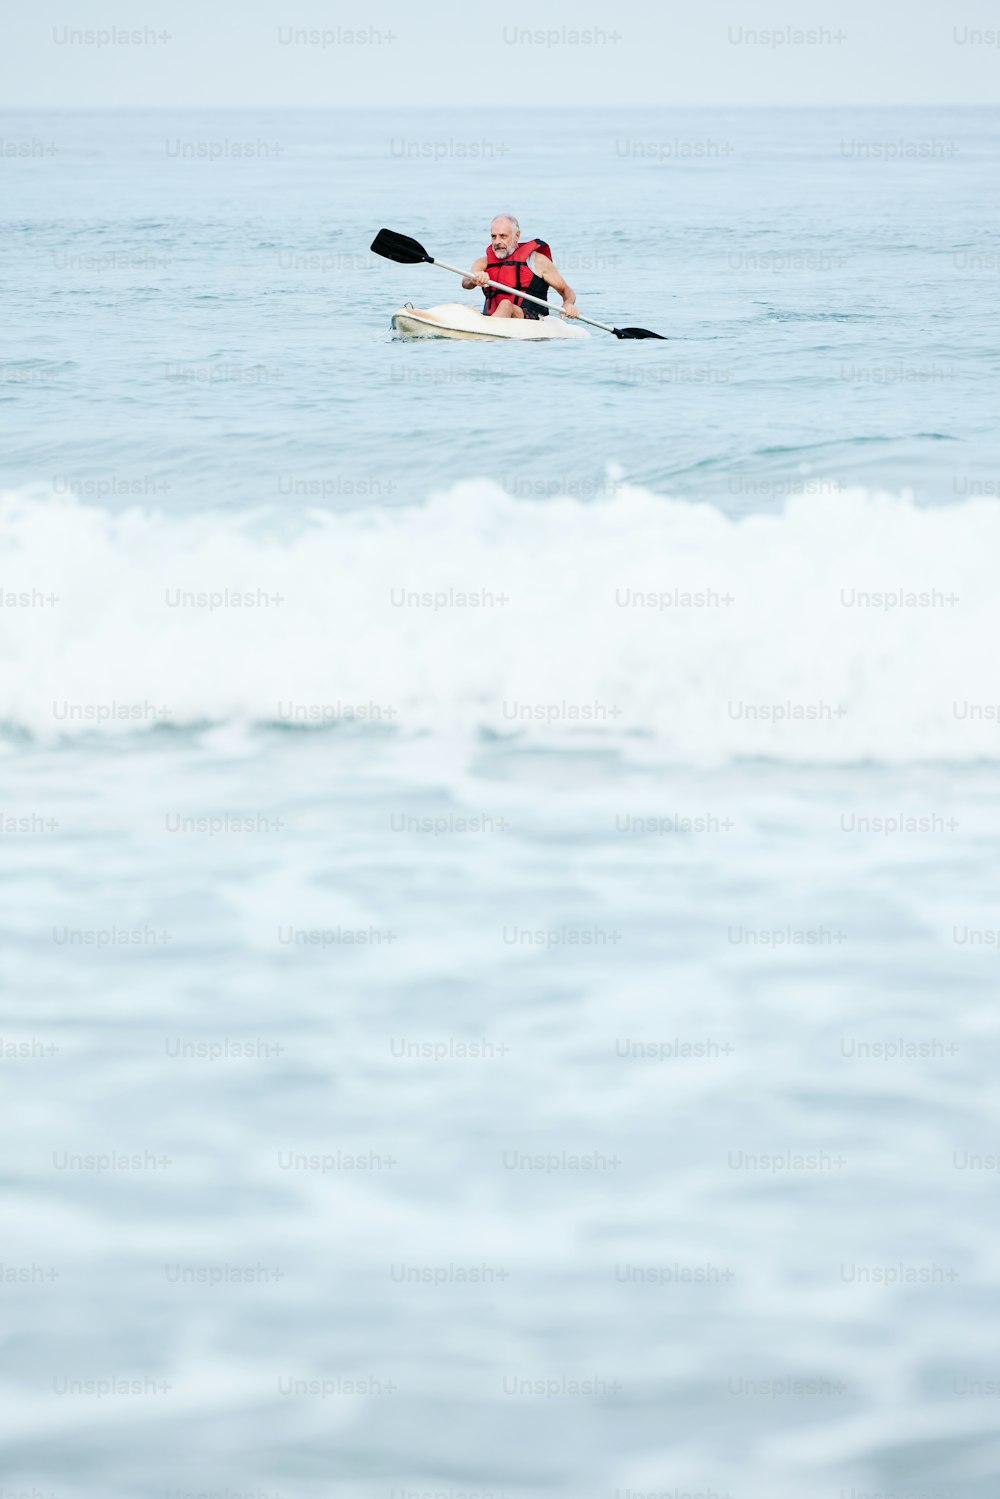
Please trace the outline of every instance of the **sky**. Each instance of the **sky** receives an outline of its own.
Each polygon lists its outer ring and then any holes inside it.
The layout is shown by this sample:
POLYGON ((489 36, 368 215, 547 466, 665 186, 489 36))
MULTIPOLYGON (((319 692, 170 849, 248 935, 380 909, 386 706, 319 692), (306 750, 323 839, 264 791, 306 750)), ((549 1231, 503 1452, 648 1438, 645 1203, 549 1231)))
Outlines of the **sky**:
POLYGON ((312 0, 157 0, 35 0, 31 7, 9 0, 7 18, 0 22, 0 107, 398 107, 483 106, 500 110, 529 106, 997 104, 1000 100, 1000 6, 992 0, 787 0, 669 0, 659 7, 630 0, 596 4, 581 0, 507 6, 461 3, 456 0, 373 0, 355 7, 312 0))

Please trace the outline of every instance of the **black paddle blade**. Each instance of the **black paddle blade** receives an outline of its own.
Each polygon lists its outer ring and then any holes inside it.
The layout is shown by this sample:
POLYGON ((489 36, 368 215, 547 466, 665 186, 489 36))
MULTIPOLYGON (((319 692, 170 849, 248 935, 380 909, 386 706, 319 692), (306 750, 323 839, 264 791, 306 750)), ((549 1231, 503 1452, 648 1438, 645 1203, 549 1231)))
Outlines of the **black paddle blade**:
POLYGON ((429 256, 422 245, 412 238, 387 228, 382 228, 377 234, 370 247, 372 252, 395 262, 403 264, 414 264, 433 261, 433 257, 429 256))
POLYGON ((613 331, 616 337, 620 339, 660 339, 666 341, 663 336, 649 330, 636 327, 628 327, 621 329, 615 328, 613 331))

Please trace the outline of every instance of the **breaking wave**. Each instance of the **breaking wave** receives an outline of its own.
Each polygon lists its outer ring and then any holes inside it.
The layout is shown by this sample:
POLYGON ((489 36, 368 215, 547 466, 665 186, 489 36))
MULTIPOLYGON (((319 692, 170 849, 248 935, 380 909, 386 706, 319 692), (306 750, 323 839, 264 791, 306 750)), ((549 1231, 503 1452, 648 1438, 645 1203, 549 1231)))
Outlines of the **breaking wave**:
POLYGON ((621 483, 595 502, 563 497, 542 504, 515 499, 492 482, 475 478, 412 508, 310 514, 283 533, 273 515, 175 517, 143 509, 115 514, 44 494, 7 494, 0 502, 0 716, 10 729, 43 738, 232 722, 310 726, 372 722, 397 734, 519 735, 550 743, 587 736, 645 736, 669 759, 696 764, 752 755, 811 762, 966 760, 996 757, 1000 748, 999 595, 1000 502, 983 498, 941 509, 919 509, 908 498, 856 490, 791 498, 783 513, 730 520, 711 505, 686 503, 621 483))

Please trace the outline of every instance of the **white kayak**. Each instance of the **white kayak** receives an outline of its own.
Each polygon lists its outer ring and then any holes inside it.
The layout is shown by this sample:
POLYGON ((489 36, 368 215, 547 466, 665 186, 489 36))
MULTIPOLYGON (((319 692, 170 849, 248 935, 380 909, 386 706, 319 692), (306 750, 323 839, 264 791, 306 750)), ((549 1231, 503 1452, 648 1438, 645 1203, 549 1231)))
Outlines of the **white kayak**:
POLYGON ((405 306, 393 314, 392 327, 397 336, 404 338, 505 339, 531 341, 578 339, 590 337, 585 329, 553 313, 538 320, 488 317, 467 304, 450 303, 423 310, 405 306))

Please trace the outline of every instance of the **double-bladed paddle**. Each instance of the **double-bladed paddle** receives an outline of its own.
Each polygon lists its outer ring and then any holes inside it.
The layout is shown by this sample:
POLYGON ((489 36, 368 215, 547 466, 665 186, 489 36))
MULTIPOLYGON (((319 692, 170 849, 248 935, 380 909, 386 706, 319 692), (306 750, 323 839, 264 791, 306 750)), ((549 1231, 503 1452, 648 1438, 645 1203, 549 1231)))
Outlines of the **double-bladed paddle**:
MULTIPOLYGON (((472 273, 446 263, 431 256, 415 239, 384 227, 379 231, 370 247, 372 252, 400 264, 431 263, 463 277, 470 277, 472 273)), ((616 328, 580 315, 576 320, 610 333, 620 339, 663 339, 663 335, 638 327, 616 328)), ((518 299, 529 301, 549 311, 553 311, 545 300, 517 291, 518 299)), ((498 290, 508 293, 515 289, 489 279, 487 284, 498 290)))

